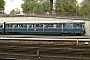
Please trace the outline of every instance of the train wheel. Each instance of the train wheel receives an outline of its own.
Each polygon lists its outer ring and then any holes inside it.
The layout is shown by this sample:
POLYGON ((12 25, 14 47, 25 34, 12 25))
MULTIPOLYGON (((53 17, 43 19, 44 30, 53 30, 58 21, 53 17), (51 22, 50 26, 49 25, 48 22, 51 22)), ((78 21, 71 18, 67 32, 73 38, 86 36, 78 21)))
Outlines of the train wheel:
POLYGON ((67 36, 70 36, 72 34, 67 34, 67 36))
POLYGON ((1 35, 2 35, 1 31, 0 34, 1 35))

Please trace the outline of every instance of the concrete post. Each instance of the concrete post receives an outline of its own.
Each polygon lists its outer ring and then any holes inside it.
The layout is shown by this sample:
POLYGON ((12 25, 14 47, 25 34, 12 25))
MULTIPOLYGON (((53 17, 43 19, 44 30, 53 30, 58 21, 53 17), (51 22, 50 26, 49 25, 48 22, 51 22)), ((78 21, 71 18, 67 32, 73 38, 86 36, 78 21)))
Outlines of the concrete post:
POLYGON ((76 45, 78 45, 78 38, 76 41, 76 45))
POLYGON ((39 50, 37 50, 37 57, 39 57, 40 53, 39 55, 39 50))

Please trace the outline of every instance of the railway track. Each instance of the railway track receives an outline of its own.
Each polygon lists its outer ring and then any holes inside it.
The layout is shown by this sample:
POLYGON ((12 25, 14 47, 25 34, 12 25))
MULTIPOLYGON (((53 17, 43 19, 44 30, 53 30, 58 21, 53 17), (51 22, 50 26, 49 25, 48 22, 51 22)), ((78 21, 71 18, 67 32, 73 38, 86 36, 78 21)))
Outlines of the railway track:
POLYGON ((55 38, 59 39, 57 38, 62 39, 69 39, 67 38, 72 39, 76 38, 79 39, 86 39, 90 38, 89 36, 56 36, 44 35, 0 35, 0 38, 55 38))
POLYGON ((23 60, 27 59, 26 60, 32 59, 30 60, 58 60, 62 59, 63 60, 80 60, 81 59, 86 60, 90 60, 90 45, 85 45, 81 44, 77 45, 73 45, 72 43, 68 42, 69 43, 65 42, 67 43, 63 42, 59 42, 59 44, 56 44, 56 42, 52 43, 54 44, 49 44, 46 42, 44 43, 40 42, 42 43, 38 43, 41 41, 35 42, 37 41, 25 41, 11 40, 0 40, 0 58, 14 58, 18 60, 21 59, 25 59, 23 60))

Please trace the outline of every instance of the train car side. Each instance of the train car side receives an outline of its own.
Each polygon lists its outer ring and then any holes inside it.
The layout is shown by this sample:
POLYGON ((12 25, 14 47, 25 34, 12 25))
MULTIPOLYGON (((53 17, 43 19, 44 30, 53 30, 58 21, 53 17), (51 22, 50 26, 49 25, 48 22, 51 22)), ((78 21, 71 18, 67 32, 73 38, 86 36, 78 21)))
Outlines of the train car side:
POLYGON ((28 22, 5 22, 0 25, 4 24, 3 28, 0 29, 0 32, 6 34, 46 34, 49 35, 47 34, 56 35, 84 35, 85 33, 85 29, 84 28, 85 24, 84 21, 32 21, 28 22))
POLYGON ((6 29, 5 27, 6 31, 5 30, 6 34, 15 34, 13 33, 18 34, 62 34, 62 30, 61 33, 59 30, 61 29, 55 27, 58 27, 58 23, 45 23, 41 22, 35 23, 37 22, 29 22, 31 23, 26 22, 22 23, 18 22, 20 23, 6 23, 6 29))

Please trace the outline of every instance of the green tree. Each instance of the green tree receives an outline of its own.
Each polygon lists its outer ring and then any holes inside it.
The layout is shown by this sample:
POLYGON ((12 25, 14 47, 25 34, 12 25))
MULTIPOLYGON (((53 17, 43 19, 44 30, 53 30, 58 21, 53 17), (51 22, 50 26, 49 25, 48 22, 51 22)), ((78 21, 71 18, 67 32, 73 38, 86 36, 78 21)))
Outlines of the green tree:
POLYGON ((40 12, 44 11, 42 12, 50 11, 50 1, 48 0, 23 0, 24 2, 21 6, 23 10, 23 12, 31 11, 35 12, 42 11, 40 12), (40 3, 40 1, 41 1, 41 2, 40 3))
POLYGON ((15 14, 15 9, 11 9, 13 10, 9 13, 13 15, 15 14))
POLYGON ((90 14, 90 0, 83 0, 81 3, 79 10, 79 13, 84 14, 82 15, 89 16, 90 14))
POLYGON ((74 12, 75 14, 76 10, 76 5, 77 1, 75 0, 56 0, 55 5, 55 11, 58 12, 74 12))
POLYGON ((34 12, 38 12, 42 11, 41 8, 41 4, 39 3, 37 3, 33 10, 34 12))
POLYGON ((17 8, 13 9, 11 9, 13 10, 9 13, 13 15, 16 14, 20 14, 20 10, 17 8))
POLYGON ((50 2, 51 1, 48 0, 44 1, 41 5, 41 10, 45 12, 50 11, 50 2))
POLYGON ((53 0, 38 0, 40 4, 41 3, 46 4, 49 8, 49 10, 52 14, 53 8, 53 0), (48 4, 50 5, 47 5, 48 4))
POLYGON ((15 9, 15 14, 20 14, 20 9, 16 8, 15 9))
POLYGON ((37 4, 37 0, 23 0, 24 2, 21 6, 21 7, 23 10, 23 12, 32 11, 34 11, 36 8, 37 4))
POLYGON ((0 9, 4 9, 5 3, 5 1, 4 0, 0 0, 0 9))

